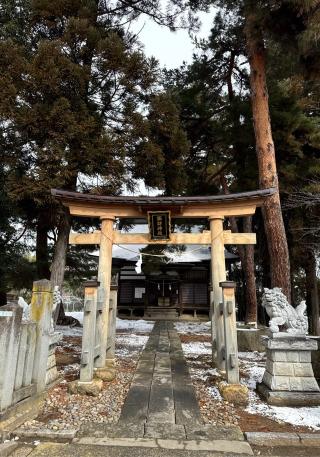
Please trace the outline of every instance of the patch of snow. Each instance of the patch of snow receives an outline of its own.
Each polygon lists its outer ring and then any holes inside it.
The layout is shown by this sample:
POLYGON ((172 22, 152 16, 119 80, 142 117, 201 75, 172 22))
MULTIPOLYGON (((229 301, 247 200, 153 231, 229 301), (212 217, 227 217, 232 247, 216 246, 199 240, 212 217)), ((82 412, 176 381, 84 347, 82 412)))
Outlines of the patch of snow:
POLYGON ((61 367, 60 370, 61 371, 63 371, 65 373, 70 373, 75 371, 79 371, 80 369, 80 364, 78 363, 74 363, 72 364, 66 365, 61 367))
POLYGON ((248 378, 242 378, 241 383, 246 385, 249 389, 249 404, 246 411, 252 414, 259 414, 280 422, 282 421, 293 425, 310 427, 315 430, 320 430, 320 407, 298 407, 300 408, 271 406, 263 402, 262 401, 255 391, 257 383, 261 383, 265 369, 265 354, 256 352, 249 353, 247 352, 239 352, 239 361, 241 369, 248 375, 248 378))
POLYGON ((74 327, 57 325, 55 329, 57 331, 63 334, 63 336, 72 337, 81 337, 83 333, 83 328, 81 327, 74 327))
POLYGON ((261 329, 255 328, 245 328, 237 326, 237 331, 253 332, 256 332, 260 330, 261 329))
MULTIPOLYGON (((117 318, 116 325, 116 330, 130 330, 134 333, 150 333, 154 325, 154 321, 136 320, 129 320, 121 319, 117 318)), ((83 332, 82 328, 69 326, 56 326, 56 331, 62 332, 64 336, 82 336, 82 332, 83 332)), ((78 320, 82 326, 83 322, 83 312, 66 312, 66 315, 73 317, 78 320)))
POLYGON ((243 372, 247 374, 247 377, 243 377, 240 382, 246 386, 253 391, 256 389, 256 385, 261 382, 265 369, 265 353, 255 352, 238 352, 239 364, 240 368, 243 372))
POLYGON ((254 351, 252 352, 238 352, 238 355, 239 359, 256 361, 260 361, 258 362, 265 360, 265 353, 263 352, 254 351))
POLYGON ((132 330, 135 332, 148 333, 152 330, 154 325, 154 321, 136 320, 130 320, 117 318, 116 323, 116 329, 119 330, 132 330))
POLYGON ((205 371, 203 369, 195 367, 192 367, 190 370, 191 375, 194 379, 195 378, 200 381, 204 381, 204 382, 211 376, 215 376, 219 377, 221 376, 217 369, 213 368, 214 369, 209 369, 205 371))
POLYGON ((139 354, 144 348, 147 341, 149 337, 147 336, 132 334, 127 335, 116 335, 116 356, 120 356, 124 357, 133 356, 139 354))
POLYGON ((263 376, 265 369, 265 367, 264 367, 256 365, 255 366, 249 367, 245 370, 244 371, 250 376, 247 378, 243 378, 241 379, 241 383, 245 385, 250 389, 252 390, 256 389, 256 385, 262 381, 263 376))
POLYGON ((81 325, 83 325, 83 313, 84 315, 83 311, 79 312, 74 311, 72 312, 65 312, 66 316, 70 316, 76 319, 80 322, 81 325))
POLYGON ((217 387, 213 386, 209 386, 207 389, 211 397, 212 396, 215 400, 220 401, 222 401, 222 396, 221 396, 219 391, 217 387))
POLYGON ((286 407, 270 406, 264 403, 260 402, 258 398, 252 398, 249 405, 246 409, 249 413, 254 414, 258 414, 269 417, 277 421, 283 421, 290 424, 298 426, 304 426, 309 427, 315 430, 320 430, 320 407, 299 407, 295 408, 291 407, 286 407))
POLYGON ((205 342, 198 342, 194 341, 196 342, 182 343, 182 347, 183 351, 186 356, 193 355, 207 354, 211 354, 212 350, 211 347, 211 343, 205 342))
POLYGON ((179 321, 181 322, 175 322, 174 325, 178 333, 187 334, 211 334, 211 322, 185 322, 179 321))

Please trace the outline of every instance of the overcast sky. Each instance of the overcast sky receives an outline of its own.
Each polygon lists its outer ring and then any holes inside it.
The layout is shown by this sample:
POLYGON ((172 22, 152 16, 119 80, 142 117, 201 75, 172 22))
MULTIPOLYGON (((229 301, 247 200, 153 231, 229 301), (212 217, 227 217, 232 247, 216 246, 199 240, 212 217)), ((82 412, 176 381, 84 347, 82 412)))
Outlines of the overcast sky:
MULTIPOLYGON (((132 27, 132 31, 137 33, 141 30, 139 34, 139 39, 143 44, 145 48, 145 54, 149 57, 154 56, 159 62, 161 66, 165 66, 169 69, 179 67, 184 61, 190 63, 195 50, 191 39, 186 30, 179 30, 175 32, 171 32, 168 28, 162 27, 151 20, 144 16, 132 27)), ((209 36, 214 14, 213 8, 209 13, 201 13, 197 16, 200 18, 201 26, 197 36, 198 39, 205 38, 209 36)), ((157 195, 162 192, 157 189, 150 189, 145 188, 144 183, 140 180, 133 194, 138 195, 157 195)), ((124 187, 123 194, 130 195, 130 191, 124 187)))
MULTIPOLYGON (((180 66, 184 61, 191 62, 192 56, 194 51, 194 47, 191 39, 186 30, 179 30, 176 32, 172 32, 167 28, 160 26, 146 17, 142 17, 133 27, 133 31, 137 32, 142 28, 139 37, 140 41, 144 44, 146 56, 153 56, 159 60, 161 66, 165 66, 168 68, 175 68, 180 66)), ((201 22, 201 28, 197 34, 197 38, 205 38, 209 35, 214 15, 214 11, 213 9, 208 13, 200 13, 198 16, 201 22)))

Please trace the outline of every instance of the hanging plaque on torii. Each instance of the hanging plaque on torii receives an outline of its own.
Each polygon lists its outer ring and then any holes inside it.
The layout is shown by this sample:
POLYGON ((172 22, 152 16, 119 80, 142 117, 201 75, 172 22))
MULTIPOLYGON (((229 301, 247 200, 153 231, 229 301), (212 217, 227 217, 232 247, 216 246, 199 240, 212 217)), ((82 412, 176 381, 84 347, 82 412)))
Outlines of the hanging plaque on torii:
POLYGON ((148 211, 148 223, 150 236, 151 240, 170 240, 171 224, 171 211, 148 211))

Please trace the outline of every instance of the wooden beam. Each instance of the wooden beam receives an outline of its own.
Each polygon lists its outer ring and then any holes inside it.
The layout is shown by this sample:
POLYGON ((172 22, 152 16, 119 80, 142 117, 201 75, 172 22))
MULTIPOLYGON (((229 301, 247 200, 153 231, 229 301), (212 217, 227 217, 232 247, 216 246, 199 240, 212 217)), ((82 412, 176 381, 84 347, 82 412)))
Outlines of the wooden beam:
POLYGON ((210 244, 210 232, 196 233, 172 233, 170 236, 170 240, 151 240, 149 233, 136 233, 130 234, 122 233, 115 231, 113 237, 114 243, 119 244, 159 244, 163 245, 188 244, 203 244, 207 245, 210 244))
POLYGON ((254 233, 232 233, 228 231, 224 231, 224 244, 231 244, 236 245, 240 244, 243 245, 247 245, 256 244, 256 234, 254 233))
MULTIPOLYGON (((245 201, 243 202, 237 202, 230 204, 206 204, 192 205, 183 207, 171 208, 172 217, 177 218, 200 218, 198 217, 219 218, 233 216, 237 216, 242 217, 252 215, 254 214, 257 206, 260 206, 261 201, 255 201, 254 203, 245 201)), ((82 203, 80 204, 64 202, 64 205, 69 207, 70 213, 75 216, 105 218, 123 217, 124 218, 147 217, 147 208, 130 205, 131 206, 102 205, 82 203)))
POLYGON ((101 235, 101 231, 96 231, 92 233, 70 233, 69 238, 69 244, 76 244, 74 245, 83 244, 91 245, 94 244, 100 244, 101 235))
POLYGON ((106 207, 101 205, 75 204, 74 203, 70 204, 64 203, 65 205, 69 207, 70 213, 72 215, 82 217, 94 217, 104 219, 119 217, 133 218, 138 217, 146 217, 146 213, 141 212, 138 207, 133 206, 127 207, 126 206, 122 207, 112 206, 106 207))
MULTIPOLYGON (((184 244, 188 245, 193 244, 207 245, 211 244, 211 238, 210 231, 204 231, 201 233, 172 233, 169 240, 151 240, 149 233, 122 233, 118 231, 113 231, 113 243, 118 244, 150 244, 175 245, 184 244)), ((231 231, 223 231, 223 238, 224 244, 244 244, 242 245, 251 244, 256 244, 256 234, 252 233, 231 233, 231 231)), ((69 237, 69 244, 86 244, 90 245, 95 244, 100 244, 101 232, 97 231, 93 233, 71 233, 69 237)))
POLYGON ((176 216, 173 212, 172 217, 180 217, 184 218, 186 217, 191 218, 200 217, 212 219, 228 217, 234 216, 235 217, 242 217, 251 215, 255 214, 257 204, 249 203, 240 203, 238 202, 231 205, 231 204, 227 206, 222 204, 218 205, 201 205, 184 207, 182 212, 177 215, 176 216))

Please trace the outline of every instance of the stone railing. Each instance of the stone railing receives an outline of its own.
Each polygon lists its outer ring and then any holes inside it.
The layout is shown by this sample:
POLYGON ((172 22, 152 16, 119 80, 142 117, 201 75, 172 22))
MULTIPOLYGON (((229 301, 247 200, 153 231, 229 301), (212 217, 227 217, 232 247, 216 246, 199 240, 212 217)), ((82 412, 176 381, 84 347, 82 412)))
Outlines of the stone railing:
MULTIPOLYGON (((34 283, 30 309, 26 321, 23 315, 23 308, 16 302, 11 302, 7 305, 0 308, 0 433, 9 421, 8 416, 8 410, 22 404, 26 411, 26 400, 38 397, 45 391, 47 376, 49 348, 51 343, 52 292, 51 282, 47 280, 42 280, 34 283)), ((32 406, 31 414, 37 415, 36 401, 32 406)), ((14 417, 20 416, 15 412, 14 417)), ((21 420, 24 419, 21 413, 21 420)))

